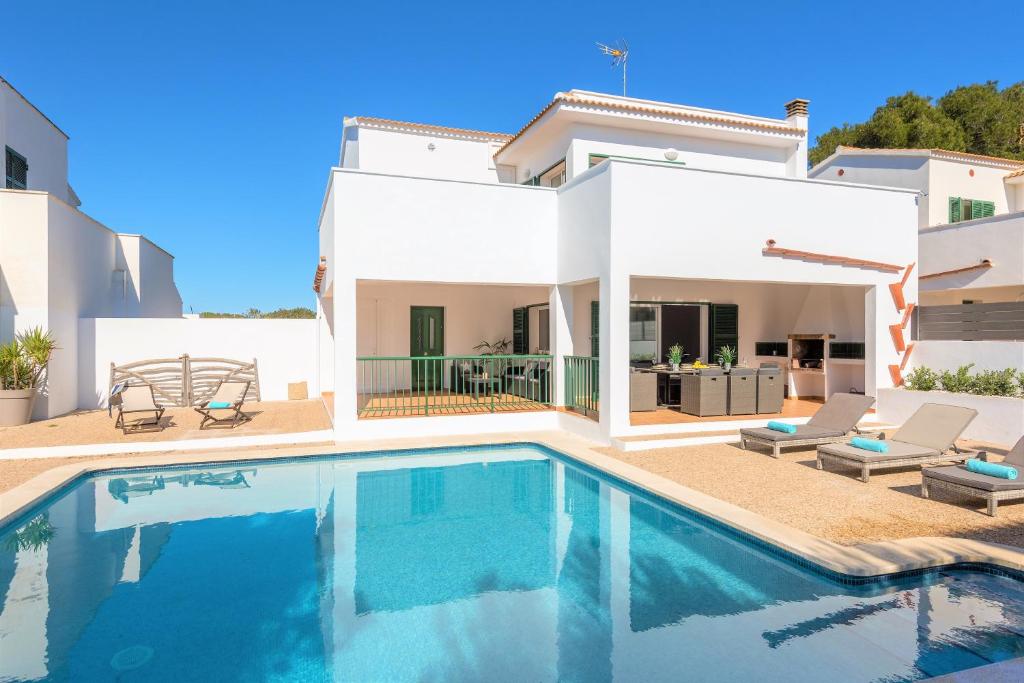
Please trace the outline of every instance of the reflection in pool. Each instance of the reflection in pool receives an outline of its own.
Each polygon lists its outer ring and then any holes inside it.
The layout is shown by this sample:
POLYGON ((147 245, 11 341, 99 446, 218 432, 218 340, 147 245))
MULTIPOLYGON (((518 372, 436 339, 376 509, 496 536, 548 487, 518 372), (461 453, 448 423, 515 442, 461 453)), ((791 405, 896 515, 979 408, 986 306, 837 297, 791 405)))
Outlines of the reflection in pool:
POLYGON ((321 459, 255 465, 156 470, 88 478, 2 533, 0 552, 0 680, 518 680, 785 680, 890 681, 922 678, 1024 655, 1024 585, 1010 578, 968 571, 942 571, 891 585, 846 586, 776 558, 648 496, 628 492, 538 448, 523 446, 419 453, 407 456, 321 459))

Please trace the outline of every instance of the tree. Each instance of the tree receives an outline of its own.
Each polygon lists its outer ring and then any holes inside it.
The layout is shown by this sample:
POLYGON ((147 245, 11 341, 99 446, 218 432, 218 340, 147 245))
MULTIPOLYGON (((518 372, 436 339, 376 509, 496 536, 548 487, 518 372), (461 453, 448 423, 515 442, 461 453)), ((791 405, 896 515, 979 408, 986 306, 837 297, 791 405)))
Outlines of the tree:
POLYGON ((317 316, 314 311, 307 307, 295 307, 293 308, 281 308, 265 313, 256 308, 250 308, 242 314, 234 313, 204 312, 200 313, 200 318, 269 319, 313 319, 317 316))
POLYGON ((817 137, 815 147, 808 152, 811 164, 817 164, 833 153, 838 145, 887 148, 936 148, 1002 157, 1024 159, 1024 147, 1020 139, 1020 126, 1024 125, 1024 82, 1015 84, 1000 91, 995 81, 958 87, 946 93, 937 103, 933 104, 931 98, 911 92, 889 98, 865 122, 834 127, 817 137))

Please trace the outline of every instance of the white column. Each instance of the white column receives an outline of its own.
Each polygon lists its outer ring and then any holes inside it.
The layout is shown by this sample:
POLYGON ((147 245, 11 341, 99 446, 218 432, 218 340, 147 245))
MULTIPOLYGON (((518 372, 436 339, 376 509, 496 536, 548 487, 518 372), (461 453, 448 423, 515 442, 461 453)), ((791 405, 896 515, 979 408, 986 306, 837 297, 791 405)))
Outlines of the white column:
POLYGON ((556 285, 550 289, 549 308, 550 333, 552 338, 551 350, 553 357, 553 364, 554 382, 551 388, 554 393, 552 400, 554 405, 561 406, 565 405, 564 396, 565 377, 564 372, 565 364, 564 357, 573 355, 574 347, 572 335, 573 323, 574 289, 572 285, 556 285))
POLYGON ((352 438, 357 422, 357 386, 358 378, 356 358, 357 352, 356 282, 354 278, 341 276, 338 272, 333 283, 334 295, 334 351, 335 355, 334 374, 334 432, 336 441, 352 438))
POLYGON ((602 435, 607 437, 622 434, 629 426, 629 274, 613 275, 600 278, 599 331, 600 370, 600 423, 602 435))
POLYGON ((888 369, 889 364, 899 364, 900 359, 892 343, 888 325, 897 322, 899 318, 887 286, 880 285, 867 288, 865 295, 865 394, 878 397, 878 389, 893 386, 888 369))

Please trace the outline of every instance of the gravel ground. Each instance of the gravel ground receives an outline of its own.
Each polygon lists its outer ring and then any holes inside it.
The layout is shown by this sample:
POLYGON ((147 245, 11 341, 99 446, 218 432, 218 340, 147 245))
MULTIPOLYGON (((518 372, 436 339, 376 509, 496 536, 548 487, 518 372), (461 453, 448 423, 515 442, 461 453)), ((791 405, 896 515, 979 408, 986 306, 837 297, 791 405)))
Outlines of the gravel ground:
POLYGON ((209 428, 199 431, 201 416, 192 408, 168 408, 162 420, 162 429, 125 434, 114 427, 115 417, 108 416, 105 410, 83 411, 18 427, 0 427, 0 449, 45 446, 166 441, 187 439, 310 431, 330 428, 330 421, 321 400, 313 400, 246 403, 242 411, 254 418, 234 428, 209 428))
MULTIPOLYGON (((650 471, 694 489, 826 539, 845 545, 922 536, 950 536, 995 542, 1024 548, 1024 502, 1001 503, 997 519, 984 515, 984 501, 960 499, 948 493, 935 490, 933 501, 920 498, 920 468, 874 472, 868 484, 859 482, 855 469, 817 471, 813 449, 790 451, 777 460, 757 451, 744 451, 732 444, 720 444, 624 453, 611 449, 599 449, 605 454, 650 471)), ((994 455, 1004 452, 992 449, 994 455)))

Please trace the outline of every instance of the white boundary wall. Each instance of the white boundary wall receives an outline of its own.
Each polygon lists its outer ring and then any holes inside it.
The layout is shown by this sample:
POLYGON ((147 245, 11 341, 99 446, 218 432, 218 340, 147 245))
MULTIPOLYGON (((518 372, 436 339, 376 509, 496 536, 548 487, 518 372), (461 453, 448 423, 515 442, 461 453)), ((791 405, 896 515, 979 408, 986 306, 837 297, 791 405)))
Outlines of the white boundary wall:
POLYGON ((218 357, 257 362, 263 400, 287 400, 287 383, 307 381, 311 399, 319 395, 315 360, 316 320, 113 318, 89 318, 79 320, 78 349, 78 402, 81 409, 105 408, 110 365, 157 358, 174 358, 186 353, 195 357, 218 357))
POLYGON ((960 341, 926 340, 916 342, 910 361, 910 367, 926 367, 933 370, 955 370, 963 365, 973 364, 972 373, 988 370, 1001 370, 1012 367, 1024 371, 1024 342, 1014 341, 960 341))

